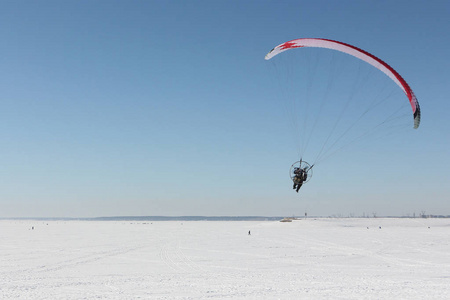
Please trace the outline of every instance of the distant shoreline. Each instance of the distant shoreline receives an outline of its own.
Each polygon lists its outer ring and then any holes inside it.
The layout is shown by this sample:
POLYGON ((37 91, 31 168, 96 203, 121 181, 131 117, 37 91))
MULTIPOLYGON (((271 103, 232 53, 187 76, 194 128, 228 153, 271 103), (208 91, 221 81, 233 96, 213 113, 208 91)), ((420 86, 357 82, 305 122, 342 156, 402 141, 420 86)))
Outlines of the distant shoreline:
POLYGON ((110 217, 94 217, 88 218, 66 217, 26 217, 0 218, 0 220, 36 220, 55 221, 59 220, 70 221, 277 221, 282 219, 285 217, 281 217, 251 216, 114 216, 110 217))
MULTIPOLYGON (((12 218, 4 217, 0 218, 0 220, 32 220, 55 221, 61 220, 68 221, 278 221, 286 218, 281 216, 113 216, 109 217, 95 217, 87 218, 65 217, 10 217, 12 218)), ((304 219, 312 219, 316 218, 327 219, 363 219, 396 218, 415 219, 438 218, 450 218, 450 214, 446 216, 442 215, 428 215, 426 216, 418 216, 414 217, 410 216, 398 216, 354 217, 321 216, 308 216, 307 218, 298 216, 294 217, 288 217, 287 218, 304 219)))

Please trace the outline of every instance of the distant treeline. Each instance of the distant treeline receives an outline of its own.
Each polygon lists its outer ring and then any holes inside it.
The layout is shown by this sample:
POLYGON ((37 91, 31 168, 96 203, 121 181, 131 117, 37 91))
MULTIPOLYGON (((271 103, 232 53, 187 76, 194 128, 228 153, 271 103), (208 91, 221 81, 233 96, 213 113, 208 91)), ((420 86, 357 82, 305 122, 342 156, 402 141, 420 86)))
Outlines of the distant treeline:
POLYGON ((137 216, 117 216, 115 217, 102 217, 92 218, 89 220, 102 221, 276 221, 284 218, 282 217, 276 217, 254 216, 137 216))
MULTIPOLYGON (((0 220, 40 220, 55 221, 62 220, 71 221, 69 220, 78 221, 277 221, 285 219, 287 218, 274 216, 269 217, 265 216, 112 216, 110 217, 75 218, 67 218, 63 217, 59 218, 51 217, 52 218, 38 217, 8 218, 0 218, 0 220)), ((359 217, 353 216, 332 215, 327 217, 319 216, 314 216, 308 217, 309 219, 322 218, 336 218, 340 219, 353 218, 450 218, 450 215, 426 215, 425 214, 418 216, 368 216, 368 215, 359 217)), ((304 217, 290 217, 290 219, 298 220, 306 218, 304 217)))
POLYGON ((12 218, 0 218, 0 220, 37 220, 56 221, 60 220, 69 221, 133 221, 277 221, 282 219, 285 217, 281 217, 251 216, 112 216, 110 217, 103 217, 81 218, 69 218, 63 217, 57 218, 53 217, 49 218, 41 217, 34 217, 12 218))

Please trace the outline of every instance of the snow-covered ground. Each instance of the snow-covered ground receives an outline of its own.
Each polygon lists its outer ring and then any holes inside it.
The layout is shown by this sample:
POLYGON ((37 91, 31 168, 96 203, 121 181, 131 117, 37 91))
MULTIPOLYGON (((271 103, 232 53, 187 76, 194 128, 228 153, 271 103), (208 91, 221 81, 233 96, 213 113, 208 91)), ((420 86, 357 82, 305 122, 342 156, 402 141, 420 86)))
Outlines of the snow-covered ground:
POLYGON ((385 219, 381 218, 347 219, 311 219, 295 221, 291 223, 231 221, 162 221, 158 222, 108 221, 50 221, 8 220, 0 221, 0 299, 37 299, 222 299, 226 298, 241 299, 450 299, 450 219, 385 219))

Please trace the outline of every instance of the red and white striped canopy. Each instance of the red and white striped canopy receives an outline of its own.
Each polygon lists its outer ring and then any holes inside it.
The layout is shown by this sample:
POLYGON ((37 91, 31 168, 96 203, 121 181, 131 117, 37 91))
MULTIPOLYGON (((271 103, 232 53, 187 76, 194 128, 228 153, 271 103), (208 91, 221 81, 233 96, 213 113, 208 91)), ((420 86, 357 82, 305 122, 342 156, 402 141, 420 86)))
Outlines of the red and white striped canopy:
POLYGON ((337 41, 318 38, 302 38, 286 42, 275 47, 264 58, 268 60, 284 51, 296 48, 309 47, 327 48, 345 53, 360 59, 368 63, 381 71, 391 78, 404 92, 408 98, 412 108, 414 119, 414 128, 418 128, 420 123, 420 109, 419 104, 412 90, 403 78, 393 68, 383 61, 375 56, 361 49, 351 45, 337 41))

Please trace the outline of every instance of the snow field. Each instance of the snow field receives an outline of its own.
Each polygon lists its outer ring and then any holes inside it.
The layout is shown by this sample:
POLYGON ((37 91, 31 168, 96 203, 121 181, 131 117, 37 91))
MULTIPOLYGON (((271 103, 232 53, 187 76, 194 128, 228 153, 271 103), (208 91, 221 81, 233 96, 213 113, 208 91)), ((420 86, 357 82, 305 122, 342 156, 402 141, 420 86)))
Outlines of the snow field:
POLYGON ((340 219, 311 219, 289 223, 233 221, 125 221, 53 221, 7 220, 0 221, 0 299, 252 299, 450 299, 450 219, 392 219, 388 218, 340 219))

